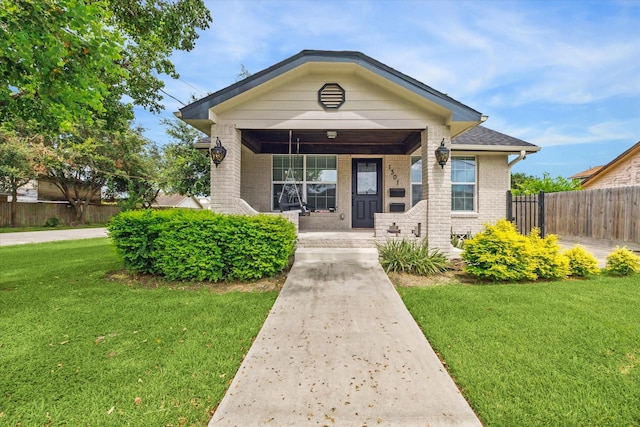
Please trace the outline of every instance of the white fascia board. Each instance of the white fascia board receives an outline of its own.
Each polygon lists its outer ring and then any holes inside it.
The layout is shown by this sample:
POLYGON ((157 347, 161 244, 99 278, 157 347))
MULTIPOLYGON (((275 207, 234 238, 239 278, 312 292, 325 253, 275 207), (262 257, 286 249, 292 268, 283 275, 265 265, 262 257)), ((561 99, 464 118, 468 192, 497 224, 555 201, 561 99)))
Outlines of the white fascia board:
POLYGON ((454 151, 485 152, 500 152, 504 153, 517 154, 524 150, 528 153, 532 153, 540 151, 541 147, 535 146, 497 146, 489 145, 485 146, 481 145, 465 144, 451 144, 451 150, 454 151))

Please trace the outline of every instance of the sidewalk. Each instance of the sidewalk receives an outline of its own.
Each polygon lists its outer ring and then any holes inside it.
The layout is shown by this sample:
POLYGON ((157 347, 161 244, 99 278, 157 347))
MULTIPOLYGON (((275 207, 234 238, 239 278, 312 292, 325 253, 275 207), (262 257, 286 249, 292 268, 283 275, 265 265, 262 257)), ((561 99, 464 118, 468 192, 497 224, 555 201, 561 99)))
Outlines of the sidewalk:
POLYGON ((0 246, 4 246, 21 244, 68 240, 86 239, 88 238, 107 237, 107 228, 82 228, 80 229, 73 229, 42 231, 19 232, 11 233, 0 233, 0 246))
POLYGON ((481 426, 480 422, 460 393, 408 311, 378 262, 376 249, 299 249, 296 254, 296 261, 272 310, 208 426, 290 426, 321 425, 352 426, 481 426))

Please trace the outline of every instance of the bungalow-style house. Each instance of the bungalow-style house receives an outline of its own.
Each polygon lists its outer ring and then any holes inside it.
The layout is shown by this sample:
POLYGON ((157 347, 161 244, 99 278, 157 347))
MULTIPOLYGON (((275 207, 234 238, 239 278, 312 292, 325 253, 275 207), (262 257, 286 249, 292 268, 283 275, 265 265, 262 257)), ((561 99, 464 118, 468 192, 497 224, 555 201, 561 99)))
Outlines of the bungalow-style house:
POLYGON ((640 185, 640 142, 637 143, 605 165, 600 167, 583 179, 581 185, 585 189, 608 188, 626 186, 640 185))
POLYGON ((210 147, 216 166, 212 168, 211 209, 215 212, 253 214, 259 212, 281 212, 295 223, 300 231, 343 231, 367 229, 378 239, 394 238, 429 239, 429 245, 449 253, 451 232, 462 234, 479 231, 484 223, 505 217, 511 165, 537 151, 539 147, 480 126, 487 119, 480 112, 360 52, 304 50, 300 53, 180 109, 176 116, 211 136, 210 147))

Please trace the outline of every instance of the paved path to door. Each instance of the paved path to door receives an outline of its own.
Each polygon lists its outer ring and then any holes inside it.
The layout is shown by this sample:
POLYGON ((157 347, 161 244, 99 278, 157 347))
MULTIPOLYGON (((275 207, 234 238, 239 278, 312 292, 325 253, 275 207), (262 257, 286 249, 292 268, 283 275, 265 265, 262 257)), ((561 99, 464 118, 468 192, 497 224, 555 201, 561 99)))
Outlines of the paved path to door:
POLYGON ((480 422, 460 393, 408 311, 378 262, 376 249, 298 249, 295 263, 277 300, 260 332, 208 426, 322 426, 481 426, 480 422))

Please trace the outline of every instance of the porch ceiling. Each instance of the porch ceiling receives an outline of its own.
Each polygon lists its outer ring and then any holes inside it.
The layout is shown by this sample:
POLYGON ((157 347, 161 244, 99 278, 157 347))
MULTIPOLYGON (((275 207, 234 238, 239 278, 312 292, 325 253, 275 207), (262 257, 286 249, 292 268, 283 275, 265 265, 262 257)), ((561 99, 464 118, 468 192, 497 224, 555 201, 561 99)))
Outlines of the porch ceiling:
MULTIPOLYGON (((334 139, 327 138, 327 130, 292 130, 292 151, 296 153, 299 139, 299 154, 316 154, 401 155, 409 154, 420 146, 420 130, 336 130, 337 135, 334 139)), ((287 154, 289 149, 289 130, 242 130, 242 143, 257 154, 287 154)))

